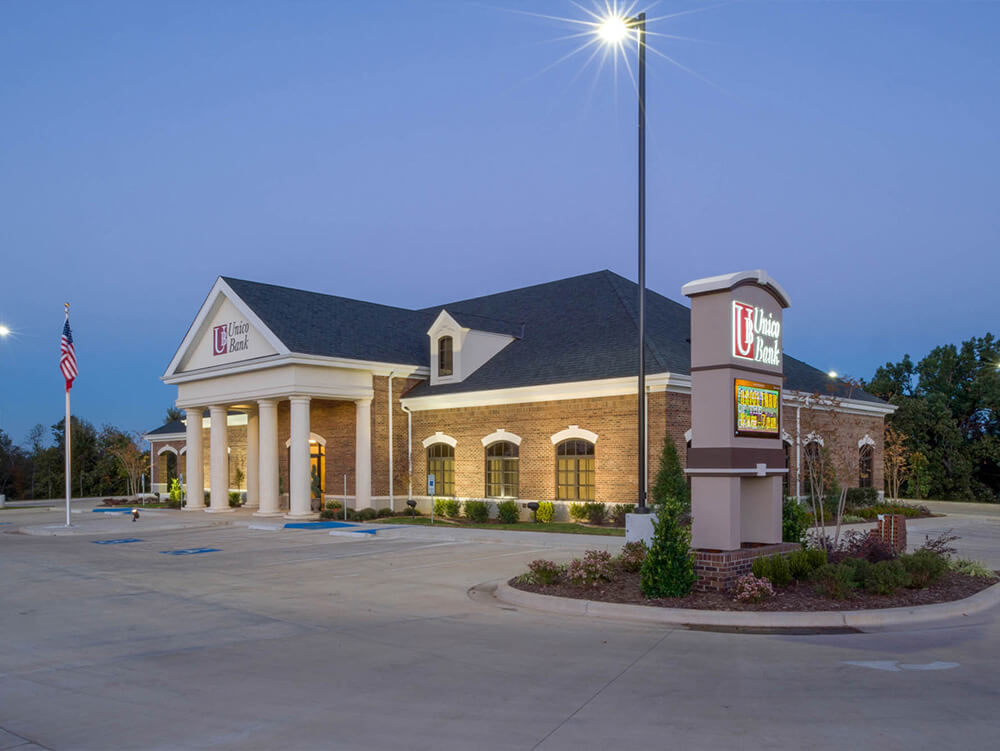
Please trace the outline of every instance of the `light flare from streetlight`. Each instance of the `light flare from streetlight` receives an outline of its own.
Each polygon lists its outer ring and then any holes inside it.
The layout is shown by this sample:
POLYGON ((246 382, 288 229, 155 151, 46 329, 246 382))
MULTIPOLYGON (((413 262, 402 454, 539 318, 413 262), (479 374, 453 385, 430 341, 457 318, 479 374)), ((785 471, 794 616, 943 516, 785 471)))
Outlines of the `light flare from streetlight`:
POLYGON ((609 44, 621 44, 628 34, 630 26, 626 19, 620 16, 613 15, 605 18, 597 28, 597 32, 603 41, 609 44))
POLYGON ((11 331, 6 325, 0 324, 0 337, 5 337, 9 335, 11 331))

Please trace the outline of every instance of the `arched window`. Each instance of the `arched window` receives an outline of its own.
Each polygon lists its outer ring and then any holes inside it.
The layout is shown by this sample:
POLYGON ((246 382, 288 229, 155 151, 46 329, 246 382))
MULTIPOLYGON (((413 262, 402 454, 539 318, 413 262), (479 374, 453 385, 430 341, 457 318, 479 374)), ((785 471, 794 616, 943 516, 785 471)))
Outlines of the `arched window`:
POLYGON ((859 450, 859 488, 871 488, 873 485, 873 469, 874 451, 872 446, 865 444, 859 450))
POLYGON ((450 444, 438 442, 427 447, 427 466, 428 486, 430 476, 434 474, 435 482, 434 495, 443 496, 455 496, 454 479, 454 449, 450 444))
POLYGON ((166 466, 165 479, 169 490, 169 486, 172 481, 178 477, 177 466, 177 455, 174 453, 166 453, 166 466))
POLYGON ((516 444, 506 441, 498 441, 489 445, 485 450, 486 463, 485 484, 485 496, 494 498, 507 497, 514 498, 518 497, 519 470, 519 449, 516 444))
POLYGON ((557 446, 556 457, 556 474, 557 500, 578 500, 593 501, 595 497, 595 479, 594 444, 584 440, 566 440, 557 446))
POLYGON ((451 336, 443 336, 438 341, 438 376, 449 376, 453 374, 453 340, 451 336))

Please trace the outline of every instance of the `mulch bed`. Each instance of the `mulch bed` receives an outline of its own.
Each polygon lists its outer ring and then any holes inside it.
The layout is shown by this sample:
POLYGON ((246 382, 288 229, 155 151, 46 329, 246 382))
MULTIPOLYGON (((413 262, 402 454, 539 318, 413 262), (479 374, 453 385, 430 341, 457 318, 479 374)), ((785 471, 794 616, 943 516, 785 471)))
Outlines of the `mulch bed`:
POLYGON ((924 589, 900 589, 894 595, 882 596, 859 591, 847 600, 836 600, 817 594, 810 583, 794 582, 785 589, 777 590, 774 597, 759 603, 740 603, 725 595, 717 593, 693 593, 683 598, 645 599, 640 590, 638 573, 626 573, 617 569, 613 580, 588 589, 564 583, 545 586, 518 583, 515 578, 509 582, 511 586, 521 590, 547 595, 606 602, 705 610, 755 611, 834 611, 904 607, 947 602, 965 598, 985 589, 998 581, 949 572, 924 589))

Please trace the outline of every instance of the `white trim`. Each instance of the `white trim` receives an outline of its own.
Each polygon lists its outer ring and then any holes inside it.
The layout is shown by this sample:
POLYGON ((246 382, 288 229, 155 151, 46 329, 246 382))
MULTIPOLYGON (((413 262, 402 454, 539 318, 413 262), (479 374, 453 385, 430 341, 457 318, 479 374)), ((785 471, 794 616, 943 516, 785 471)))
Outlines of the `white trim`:
POLYGON ((761 476, 790 473, 788 468, 780 468, 764 465, 763 471, 760 466, 749 468, 685 468, 683 473, 687 474, 726 475, 748 475, 761 476))
POLYGON ((482 444, 485 448, 493 443, 503 441, 513 443, 518 446, 522 443, 522 438, 501 428, 481 439, 482 444))
POLYGON ((423 445, 425 448, 436 443, 445 443, 454 448, 457 444, 457 440, 451 436, 447 435, 440 431, 437 432, 422 441, 423 445))
POLYGON ((552 444, 556 445, 564 441, 572 439, 582 439, 596 445, 599 435, 588 430, 579 428, 577 425, 570 425, 567 429, 557 432, 550 437, 552 444))
MULTIPOLYGON (((632 376, 618 378, 550 384, 542 385, 412 397, 400 399, 402 403, 413 411, 497 405, 594 398, 624 395, 633 395, 637 393, 637 379, 632 376)), ((647 375, 647 388, 649 392, 667 391, 677 393, 690 393, 690 376, 673 373, 647 375)))
POLYGON ((806 435, 803 441, 803 445, 807 446, 811 443, 818 443, 822 448, 825 444, 823 437, 819 434, 815 432, 811 432, 806 435))
POLYGON ((165 453, 172 453, 176 455, 180 455, 179 454, 178 450, 173 447, 169 446, 165 446, 157 451, 157 457, 165 453))
POLYGON ((297 353, 290 353, 267 356, 225 365, 220 365, 174 375, 167 373, 160 380, 169 385, 218 377, 289 365, 306 365, 332 367, 367 371, 378 376, 386 376, 391 372, 400 377, 429 377, 429 368, 410 364, 399 364, 297 353))
POLYGON ((187 449, 186 445, 180 449, 179 454, 180 455, 186 455, 187 449))
MULTIPOLYGON (((309 437, 309 443, 317 443, 325 448, 326 444, 326 439, 316 433, 310 432, 309 437)), ((286 440, 285 447, 289 448, 291 444, 291 438, 286 440)))
POLYGON ((848 398, 811 394, 805 392, 789 390, 782 390, 782 401, 783 405, 795 406, 822 411, 836 411, 841 413, 871 416, 886 416, 892 414, 899 408, 895 405, 869 402, 848 398))
POLYGON ((689 443, 692 441, 693 433, 693 429, 689 428, 684 434, 685 443, 689 443))
POLYGON ((174 434, 146 434, 141 437, 149 443, 159 443, 169 441, 186 440, 186 433, 176 433, 174 434))
POLYGON ((874 448, 876 444, 875 440, 867 433, 858 441, 858 447, 859 451, 863 446, 868 445, 874 448))
POLYGON ((782 429, 781 432, 781 437, 783 442, 789 444, 793 444, 794 442, 793 437, 786 430, 782 429))

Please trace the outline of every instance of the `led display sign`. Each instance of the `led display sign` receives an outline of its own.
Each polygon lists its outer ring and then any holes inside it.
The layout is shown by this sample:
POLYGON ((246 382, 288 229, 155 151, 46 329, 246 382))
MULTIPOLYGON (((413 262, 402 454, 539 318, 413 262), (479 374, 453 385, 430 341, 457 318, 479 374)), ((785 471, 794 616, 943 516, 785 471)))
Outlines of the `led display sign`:
POLYGON ((735 379, 735 432, 737 436, 775 438, 780 436, 780 408, 781 394, 779 386, 739 379, 735 379))

